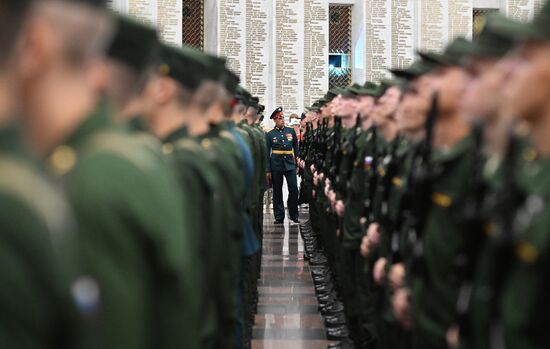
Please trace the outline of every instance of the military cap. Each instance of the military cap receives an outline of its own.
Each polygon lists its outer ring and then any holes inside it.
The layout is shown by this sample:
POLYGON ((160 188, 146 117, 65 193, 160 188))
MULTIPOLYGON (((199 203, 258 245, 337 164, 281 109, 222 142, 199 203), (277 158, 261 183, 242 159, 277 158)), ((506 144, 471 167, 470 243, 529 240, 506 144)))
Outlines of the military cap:
POLYGON ((282 107, 278 107, 278 108, 274 110, 270 117, 270 119, 274 119, 279 116, 283 114, 283 109, 282 107))
POLYGON ((351 86, 352 91, 358 96, 376 96, 377 94, 377 85, 371 82, 367 81, 364 85, 355 84, 351 86))
POLYGON ((388 69, 395 77, 404 79, 408 80, 412 80, 430 72, 436 68, 436 65, 430 61, 425 60, 421 58, 405 69, 388 69))
POLYGON ((346 98, 354 98, 358 95, 353 87, 355 85, 353 85, 342 89, 342 93, 341 91, 340 95, 346 98))
POLYGON ((383 79, 378 87, 377 92, 378 96, 376 97, 380 97, 383 96, 386 92, 386 91, 392 87, 396 87, 403 88, 405 85, 406 81, 401 79, 383 79))
POLYGON ((513 36, 514 38, 522 40, 541 40, 546 41, 550 40, 550 1, 547 1, 540 11, 531 22, 526 23, 514 21, 506 18, 500 17, 495 20, 492 27, 499 31, 513 36))
POLYGON ((163 44, 160 45, 158 61, 158 73, 163 76, 167 76, 172 78, 177 81, 185 87, 191 90, 196 90, 202 82, 203 78, 201 71, 204 67, 191 59, 178 48, 163 44))
POLYGON ((488 16, 486 24, 484 28, 477 38, 469 45, 465 47, 465 53, 470 56, 484 58, 498 58, 504 56, 511 50, 515 43, 513 37, 499 30, 498 23, 511 22, 511 20, 497 13, 488 16))
POLYGON ((116 31, 107 52, 108 57, 123 63, 134 70, 139 72, 145 69, 152 64, 157 54, 159 44, 156 29, 142 24, 135 20, 125 16, 120 15, 116 15, 115 18, 116 31))
POLYGON ((63 0, 67 2, 81 4, 93 6, 93 7, 104 8, 106 9, 107 1, 105 0, 63 0))
POLYGON ((226 60, 223 58, 210 55, 189 46, 184 45, 180 50, 187 58, 193 61, 204 69, 193 73, 198 74, 202 74, 202 77, 207 80, 219 81, 223 82, 223 78, 225 73, 226 68, 225 66, 226 60))
POLYGON ((306 107, 306 110, 311 111, 318 112, 320 109, 321 104, 321 100, 318 100, 314 102, 310 107, 306 107))
POLYGON ((253 106, 250 104, 253 104, 252 100, 252 96, 245 88, 240 85, 237 88, 235 95, 235 98, 243 104, 247 106, 253 106))
POLYGON ((259 110, 259 98, 257 97, 253 97, 249 100, 250 102, 249 107, 251 107, 257 110, 259 110))
POLYGON ((225 88, 230 95, 235 95, 237 92, 239 86, 240 80, 240 78, 234 73, 230 70, 226 68, 221 78, 221 82, 222 82, 225 88))
POLYGON ((463 59, 467 56, 468 48, 470 44, 466 39, 462 37, 458 37, 449 44, 442 53, 430 51, 419 51, 418 53, 422 58, 424 60, 432 63, 438 66, 462 65, 463 59))
POLYGON ((327 103, 331 101, 338 95, 338 91, 334 88, 330 90, 324 95, 323 99, 327 101, 324 103, 327 103))

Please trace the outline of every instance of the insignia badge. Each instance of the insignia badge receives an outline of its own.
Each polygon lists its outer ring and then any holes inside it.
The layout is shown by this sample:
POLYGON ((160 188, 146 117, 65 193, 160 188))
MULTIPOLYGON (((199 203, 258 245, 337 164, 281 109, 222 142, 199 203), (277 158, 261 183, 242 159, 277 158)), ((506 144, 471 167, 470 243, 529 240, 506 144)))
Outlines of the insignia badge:
POLYGON ((292 141, 293 139, 293 137, 291 133, 287 133, 286 136, 288 141, 292 141))
POLYGON ((272 141, 274 142, 272 143, 277 143, 277 137, 273 137, 272 141))
POLYGON ((364 159, 364 169, 367 170, 371 169, 373 161, 374 160, 372 156, 366 156, 364 159))

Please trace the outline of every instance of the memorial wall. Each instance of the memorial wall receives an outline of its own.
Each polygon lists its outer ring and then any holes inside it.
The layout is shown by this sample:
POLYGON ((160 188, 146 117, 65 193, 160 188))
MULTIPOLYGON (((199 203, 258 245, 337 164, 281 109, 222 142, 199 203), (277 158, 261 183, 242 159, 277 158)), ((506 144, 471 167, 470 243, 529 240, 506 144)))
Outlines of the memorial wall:
MULTIPOLYGON (((352 5, 355 12, 353 26, 355 40, 360 40, 361 44, 354 43, 355 49, 362 52, 353 52, 353 71, 365 72, 360 76, 375 81, 388 76, 387 67, 404 67, 413 62, 416 49, 439 50, 457 35, 472 37, 473 8, 486 8, 488 4, 515 19, 530 20, 546 0, 222 0, 205 0, 205 51, 227 57, 229 66, 241 77, 242 84, 253 94, 259 96, 262 104, 266 105, 268 115, 278 106, 283 106, 288 114, 302 112, 304 107, 309 105, 324 94, 328 88, 328 61, 329 3, 352 5)), ((109 0, 109 6, 118 12, 129 14, 158 28, 164 41, 177 45, 181 44, 182 3, 187 0, 109 0)))
POLYGON ((127 14, 142 21, 158 28, 162 39, 166 42, 176 45, 181 45, 182 39, 182 0, 107 0, 108 6, 115 11, 120 13, 127 14))
POLYGON ((227 57, 231 69, 240 75, 243 86, 260 98, 261 103, 265 105, 268 116, 278 106, 284 107, 286 114, 295 113, 300 114, 304 108, 323 96, 328 88, 328 0, 227 0, 216 2, 207 6, 217 18, 215 22, 216 29, 206 41, 206 50, 227 57))

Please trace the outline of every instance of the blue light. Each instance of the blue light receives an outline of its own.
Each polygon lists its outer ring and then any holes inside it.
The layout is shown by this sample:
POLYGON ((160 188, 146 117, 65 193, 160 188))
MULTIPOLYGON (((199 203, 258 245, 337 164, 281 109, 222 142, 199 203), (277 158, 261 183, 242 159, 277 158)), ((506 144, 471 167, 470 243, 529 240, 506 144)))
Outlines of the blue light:
POLYGON ((336 67, 332 64, 330 64, 329 67, 330 70, 334 70, 335 68, 336 67))

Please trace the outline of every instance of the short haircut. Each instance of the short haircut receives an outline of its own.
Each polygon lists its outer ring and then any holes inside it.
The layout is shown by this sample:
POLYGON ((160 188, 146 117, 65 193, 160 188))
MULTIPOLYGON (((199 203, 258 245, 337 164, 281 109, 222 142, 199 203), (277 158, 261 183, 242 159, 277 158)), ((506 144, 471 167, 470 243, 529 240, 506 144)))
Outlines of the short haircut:
POLYGON ((28 8, 29 8, 30 0, 0 0, 0 64, 4 64, 8 60, 17 41, 19 32, 25 20, 28 8))
POLYGON ((104 55, 109 41, 112 35, 112 23, 111 19, 105 11, 94 6, 81 4, 77 2, 56 0, 42 0, 35 2, 33 14, 40 16, 49 22, 55 30, 61 40, 65 58, 72 64, 78 65, 85 63, 89 57, 104 55))

